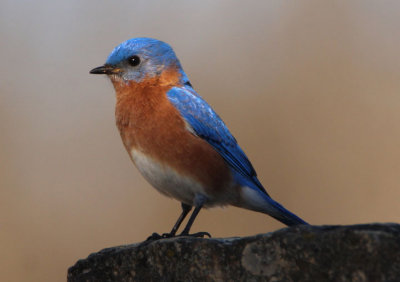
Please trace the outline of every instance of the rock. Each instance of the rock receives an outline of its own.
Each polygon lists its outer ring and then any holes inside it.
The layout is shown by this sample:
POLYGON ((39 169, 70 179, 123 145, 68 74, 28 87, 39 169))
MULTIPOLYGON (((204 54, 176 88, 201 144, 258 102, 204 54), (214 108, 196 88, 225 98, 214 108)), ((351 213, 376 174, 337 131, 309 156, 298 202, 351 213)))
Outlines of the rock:
POLYGON ((298 226, 279 230, 275 232, 248 237, 220 239, 207 239, 182 237, 109 248, 90 255, 87 259, 80 260, 68 270, 68 282, 85 281, 400 281, 400 224, 369 224, 367 225, 337 226, 298 226))

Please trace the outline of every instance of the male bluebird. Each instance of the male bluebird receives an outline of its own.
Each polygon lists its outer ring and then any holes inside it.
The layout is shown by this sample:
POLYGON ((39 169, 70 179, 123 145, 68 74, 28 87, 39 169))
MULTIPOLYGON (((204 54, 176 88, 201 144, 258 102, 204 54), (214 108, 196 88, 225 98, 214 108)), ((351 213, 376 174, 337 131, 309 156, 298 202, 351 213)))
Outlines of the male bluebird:
MULTIPOLYGON (((110 54, 105 64, 90 71, 91 74, 107 74, 111 80, 116 92, 116 122, 124 145, 135 165, 149 183, 164 195, 177 199, 182 205, 182 212, 170 233, 166 233, 161 237, 173 237, 186 216, 194 205, 195 209, 181 235, 189 235, 189 231, 197 215, 202 207, 231 205, 267 214, 289 226, 307 223, 286 209, 270 197, 260 182, 252 165, 222 120, 206 102, 195 92, 170 45, 158 40, 149 38, 133 38, 118 45, 110 54)), ((210 235, 204 231, 191 235, 198 236, 210 235)))

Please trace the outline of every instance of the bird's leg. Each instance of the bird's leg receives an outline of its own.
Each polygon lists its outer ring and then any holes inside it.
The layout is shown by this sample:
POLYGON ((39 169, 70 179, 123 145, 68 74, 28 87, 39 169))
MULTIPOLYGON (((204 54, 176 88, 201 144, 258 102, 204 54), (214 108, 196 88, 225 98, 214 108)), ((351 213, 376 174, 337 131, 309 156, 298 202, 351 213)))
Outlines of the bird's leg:
POLYGON ((184 203, 181 203, 182 208, 182 212, 179 217, 177 221, 173 227, 170 233, 165 233, 161 235, 157 234, 159 233, 153 233, 149 238, 148 236, 147 241, 154 240, 158 240, 158 239, 174 237, 181 224, 185 218, 192 208, 193 207, 184 203))
POLYGON ((184 203, 181 203, 182 208, 182 212, 177 221, 173 227, 170 233, 163 234, 163 235, 167 235, 168 237, 172 237, 176 235, 176 233, 180 226, 183 221, 192 208, 193 207, 184 203))
POLYGON ((195 200, 195 208, 189 219, 187 224, 182 232, 179 236, 185 236, 198 237, 202 237, 206 236, 211 237, 211 235, 207 232, 198 232, 193 234, 189 234, 190 229, 194 221, 204 204, 207 198, 202 195, 196 195, 195 200))

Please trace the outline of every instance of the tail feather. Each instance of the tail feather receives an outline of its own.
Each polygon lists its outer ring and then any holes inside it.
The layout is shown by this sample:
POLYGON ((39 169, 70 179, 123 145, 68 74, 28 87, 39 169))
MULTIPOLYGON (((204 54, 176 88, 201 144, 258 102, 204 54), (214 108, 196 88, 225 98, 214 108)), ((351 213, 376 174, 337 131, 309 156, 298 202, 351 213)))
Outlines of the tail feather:
POLYGON ((260 212, 267 214, 288 226, 299 225, 307 225, 309 224, 302 219, 286 209, 280 204, 272 199, 269 195, 262 192, 263 191, 258 190, 248 187, 242 187, 241 195, 242 197, 242 201, 241 206, 248 209, 260 212))
POLYGON ((268 199, 270 205, 274 208, 272 208, 272 213, 270 209, 267 210, 267 213, 276 219, 280 221, 288 226, 301 225, 309 225, 309 224, 299 217, 283 207, 282 205, 275 201, 271 198, 268 199))

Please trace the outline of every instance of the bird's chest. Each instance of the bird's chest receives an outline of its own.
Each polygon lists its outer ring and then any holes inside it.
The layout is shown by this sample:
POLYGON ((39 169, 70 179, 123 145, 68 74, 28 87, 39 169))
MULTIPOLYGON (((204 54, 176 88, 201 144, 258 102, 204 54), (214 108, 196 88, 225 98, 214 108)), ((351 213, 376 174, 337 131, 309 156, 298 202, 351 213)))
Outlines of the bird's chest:
POLYGON ((117 102, 116 113, 116 120, 124 145, 138 169, 149 182, 160 192, 178 199, 183 202, 190 204, 196 193, 207 195, 211 199, 221 197, 223 189, 231 185, 231 174, 228 166, 218 152, 205 141, 188 130, 188 125, 164 94, 164 96, 148 96, 139 99, 133 95, 124 100, 120 98, 117 102))
POLYGON ((173 107, 172 105, 162 99, 138 99, 136 98, 124 101, 118 101, 116 109, 116 122, 118 127, 124 144, 128 152, 134 149, 145 154, 149 154, 158 158, 165 158, 164 154, 172 153, 171 149, 178 147, 182 137, 187 134, 184 127, 185 124, 183 120, 173 107))
POLYGON ((185 123, 180 116, 172 106, 162 99, 134 99, 138 97, 131 97, 130 99, 118 101, 116 109, 116 121, 124 144, 132 160, 138 169, 150 184, 162 193, 168 196, 176 198, 185 203, 192 204, 195 193, 204 193, 202 184, 182 169, 182 162, 191 157, 194 148, 189 148, 190 143, 187 139, 190 133, 185 129, 185 123))

